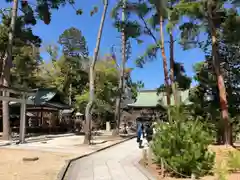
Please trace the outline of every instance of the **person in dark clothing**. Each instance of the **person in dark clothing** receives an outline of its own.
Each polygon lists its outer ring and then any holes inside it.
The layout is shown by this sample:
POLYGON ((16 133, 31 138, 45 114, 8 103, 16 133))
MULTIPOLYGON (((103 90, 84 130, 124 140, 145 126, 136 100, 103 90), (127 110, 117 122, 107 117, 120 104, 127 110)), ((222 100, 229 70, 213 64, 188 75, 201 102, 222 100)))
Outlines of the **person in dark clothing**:
POLYGON ((141 136, 142 132, 142 124, 140 123, 138 124, 137 133, 137 141, 139 144, 141 136))
POLYGON ((139 142, 139 148, 140 148, 144 147, 142 145, 143 141, 144 136, 145 137, 144 133, 145 134, 144 130, 144 126, 142 123, 140 128, 141 130, 140 129, 141 132, 139 142))
POLYGON ((147 124, 146 128, 145 132, 146 130, 146 138, 148 142, 148 143, 152 140, 153 134, 153 128, 148 124, 147 124))
POLYGON ((141 127, 143 139, 145 137, 144 130, 144 125, 142 123, 141 127))
POLYGON ((144 135, 144 125, 141 123, 138 124, 137 135, 137 141, 139 144, 139 148, 143 147, 142 146, 142 143, 144 135))

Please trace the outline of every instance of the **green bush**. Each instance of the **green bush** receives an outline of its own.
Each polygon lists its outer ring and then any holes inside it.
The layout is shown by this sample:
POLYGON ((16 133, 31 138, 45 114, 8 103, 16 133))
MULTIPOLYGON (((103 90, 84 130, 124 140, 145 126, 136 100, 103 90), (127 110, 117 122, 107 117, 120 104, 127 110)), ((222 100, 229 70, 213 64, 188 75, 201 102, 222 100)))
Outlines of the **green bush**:
POLYGON ((229 151, 228 154, 228 166, 230 169, 231 170, 235 172, 235 171, 239 171, 240 169, 240 152, 238 151, 236 151, 232 152, 234 151, 229 151))
POLYGON ((208 146, 212 141, 211 136, 206 132, 202 123, 198 121, 189 120, 188 115, 184 112, 173 112, 171 114, 171 119, 169 123, 161 123, 157 126, 156 130, 156 134, 154 136, 152 144, 152 149, 156 159, 156 163, 161 164, 161 157, 167 165, 165 165, 165 169, 174 176, 181 176, 180 174, 191 176, 191 174, 195 174, 197 177, 205 175, 210 173, 212 169, 214 164, 215 154, 208 151, 208 146))
POLYGON ((215 176, 216 174, 217 180, 227 180, 229 177, 229 173, 228 169, 224 163, 223 162, 222 160, 221 162, 219 162, 216 166, 214 170, 214 171, 215 176))

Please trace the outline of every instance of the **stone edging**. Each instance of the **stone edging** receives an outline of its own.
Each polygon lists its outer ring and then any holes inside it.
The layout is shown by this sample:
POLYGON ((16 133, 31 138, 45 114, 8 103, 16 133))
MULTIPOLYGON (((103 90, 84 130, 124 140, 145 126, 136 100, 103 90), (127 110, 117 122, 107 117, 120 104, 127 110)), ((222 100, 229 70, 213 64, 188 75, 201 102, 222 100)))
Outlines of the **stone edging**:
POLYGON ((136 168, 141 172, 142 172, 143 175, 149 179, 147 180, 156 180, 157 178, 153 175, 144 167, 140 164, 139 165, 139 161, 133 163, 136 168))
POLYGON ((82 155, 78 157, 67 160, 67 161, 64 166, 59 173, 57 177, 57 180, 64 180, 65 174, 66 176, 67 171, 71 164, 72 163, 75 161, 88 156, 92 155, 96 153, 107 149, 114 146, 122 143, 131 139, 135 138, 137 136, 132 135, 134 136, 131 136, 120 141, 116 143, 114 143, 105 147, 99 149, 93 152, 86 154, 82 155))
MULTIPOLYGON (((25 138, 25 145, 26 143, 30 143, 39 142, 46 141, 56 138, 63 137, 67 137, 72 136, 75 134, 73 133, 69 133, 67 134, 51 135, 42 135, 34 137, 29 137, 25 138)), ((8 146, 13 145, 15 145, 19 143, 19 138, 12 138, 12 140, 5 142, 0 142, 0 147, 8 146)))
POLYGON ((8 146, 12 144, 11 142, 0 142, 0 147, 8 146))

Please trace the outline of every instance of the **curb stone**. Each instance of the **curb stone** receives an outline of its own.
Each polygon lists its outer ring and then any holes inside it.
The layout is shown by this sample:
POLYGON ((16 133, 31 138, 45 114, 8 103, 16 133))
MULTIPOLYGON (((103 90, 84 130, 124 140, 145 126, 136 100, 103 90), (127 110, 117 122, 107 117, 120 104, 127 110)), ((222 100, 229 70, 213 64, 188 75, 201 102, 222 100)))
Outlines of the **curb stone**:
MULTIPOLYGON (((51 140, 56 138, 65 137, 73 136, 75 134, 73 133, 69 133, 67 134, 51 135, 44 135, 37 137, 39 136, 33 137, 29 137, 25 138, 25 144, 30 143, 38 142, 47 141, 51 140)), ((0 142, 0 147, 8 146, 13 145, 19 144, 19 138, 12 138, 12 140, 7 142, 0 142)))
POLYGON ((149 179, 147 180, 157 180, 157 177, 156 177, 150 173, 147 169, 140 164, 139 163, 138 161, 133 163, 136 168, 146 177, 149 179))
POLYGON ((131 136, 120 141, 116 143, 114 143, 105 147, 99 149, 95 151, 82 155, 78 157, 67 160, 65 164, 58 174, 57 179, 55 180, 64 180, 64 179, 69 167, 70 167, 71 163, 73 163, 75 161, 80 159, 94 154, 101 151, 105 150, 114 146, 120 144, 136 137, 134 134, 133 136, 131 136))
POLYGON ((11 142, 3 142, 5 143, 0 143, 0 147, 8 146, 12 144, 11 142))
POLYGON ((50 135, 45 135, 37 137, 32 137, 26 138, 26 143, 29 143, 38 142, 51 140, 56 138, 65 137, 73 136, 75 134, 73 133, 67 133, 69 134, 64 134, 50 135))

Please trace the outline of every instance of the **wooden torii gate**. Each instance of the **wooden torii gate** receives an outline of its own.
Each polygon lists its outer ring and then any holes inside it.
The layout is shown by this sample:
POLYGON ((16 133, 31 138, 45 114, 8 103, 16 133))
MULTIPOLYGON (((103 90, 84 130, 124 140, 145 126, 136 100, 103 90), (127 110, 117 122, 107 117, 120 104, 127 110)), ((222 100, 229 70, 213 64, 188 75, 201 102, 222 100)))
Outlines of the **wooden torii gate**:
POLYGON ((31 91, 28 91, 22 90, 15 88, 6 87, 1 85, 0 88, 0 92, 3 92, 0 94, 9 94, 10 96, 10 93, 17 95, 21 95, 20 96, 19 98, 16 98, 8 96, 4 96, 0 95, 0 101, 5 101, 9 102, 11 101, 21 103, 20 118, 20 133, 19 137, 20 143, 24 143, 25 142, 25 138, 26 120, 26 108, 27 100, 29 96, 35 95, 36 94, 31 91))

